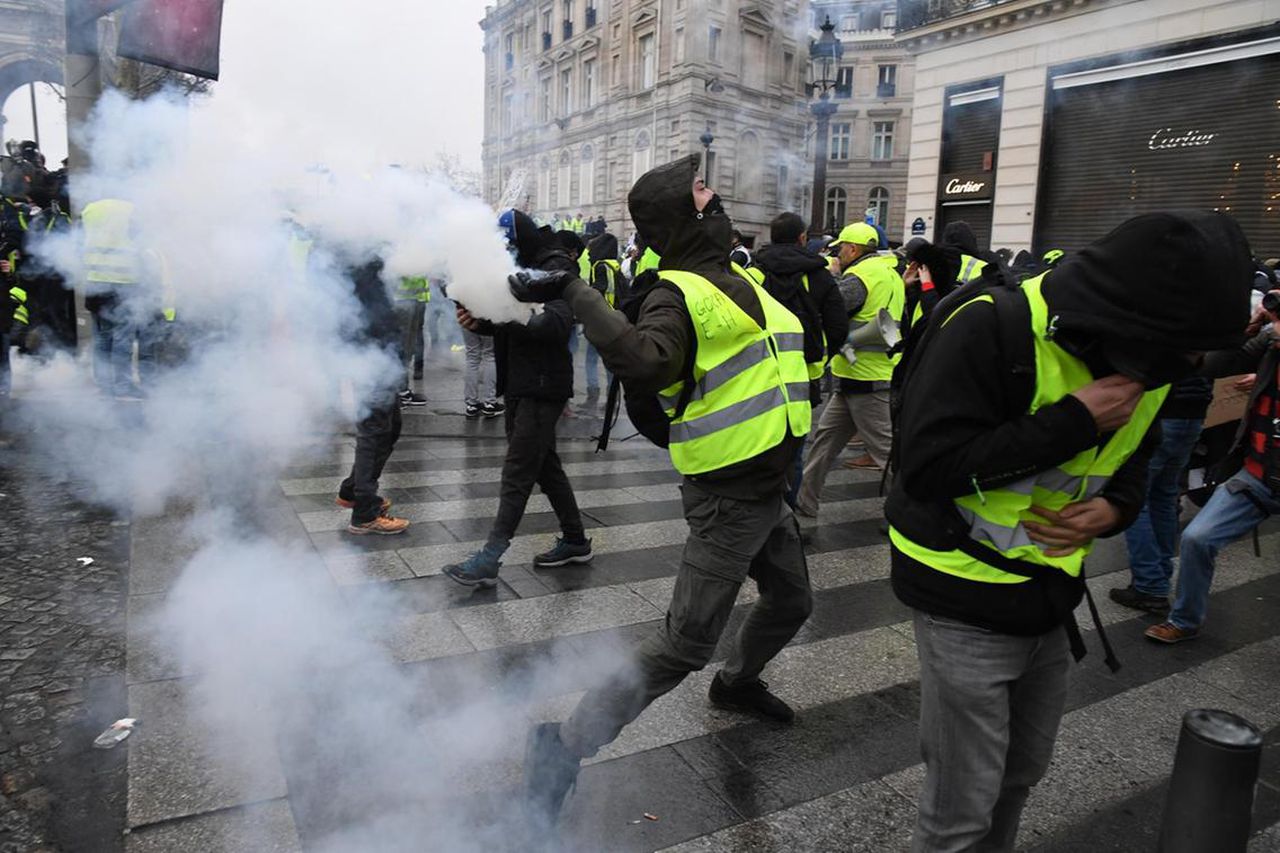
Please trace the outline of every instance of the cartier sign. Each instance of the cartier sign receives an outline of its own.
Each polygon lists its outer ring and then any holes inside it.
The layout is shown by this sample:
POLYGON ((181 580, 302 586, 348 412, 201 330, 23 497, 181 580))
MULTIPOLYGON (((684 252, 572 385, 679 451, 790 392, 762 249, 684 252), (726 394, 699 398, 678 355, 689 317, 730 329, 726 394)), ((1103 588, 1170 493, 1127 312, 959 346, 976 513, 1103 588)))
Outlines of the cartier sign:
POLYGON ((942 201, 975 200, 981 200, 993 198, 993 183, 991 173, 962 174, 944 175, 940 178, 942 201))
POLYGON ((1198 129, 1181 130, 1170 127, 1165 127, 1157 130, 1149 136, 1147 147, 1151 150, 1165 150, 1169 149, 1202 147, 1210 145, 1218 134, 1213 132, 1205 132, 1198 129))

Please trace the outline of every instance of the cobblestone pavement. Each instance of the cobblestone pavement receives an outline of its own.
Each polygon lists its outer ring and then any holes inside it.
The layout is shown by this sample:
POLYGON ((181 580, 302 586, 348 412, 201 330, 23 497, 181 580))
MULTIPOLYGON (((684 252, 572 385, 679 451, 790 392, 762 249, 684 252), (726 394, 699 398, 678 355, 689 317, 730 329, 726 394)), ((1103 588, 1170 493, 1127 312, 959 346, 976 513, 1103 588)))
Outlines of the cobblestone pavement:
POLYGON ((48 482, 19 446, 0 449, 0 851, 115 851, 123 848, 125 752, 93 750, 90 742, 107 724, 124 715, 124 611, 128 529, 106 512, 80 503, 72 486, 48 482))

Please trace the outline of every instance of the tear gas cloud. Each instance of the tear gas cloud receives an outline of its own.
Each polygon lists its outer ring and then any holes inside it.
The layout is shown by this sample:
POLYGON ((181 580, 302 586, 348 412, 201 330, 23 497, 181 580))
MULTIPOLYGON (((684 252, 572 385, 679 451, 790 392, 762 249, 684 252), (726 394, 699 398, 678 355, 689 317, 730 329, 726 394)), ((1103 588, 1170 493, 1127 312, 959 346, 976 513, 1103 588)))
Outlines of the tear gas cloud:
MULTIPOLYGON (((37 446, 52 472, 88 483, 98 500, 125 515, 173 519, 172 574, 178 579, 155 614, 133 624, 192 695, 188 707, 208 734, 203 753, 248 803, 279 782, 270 757, 285 758, 291 807, 316 831, 308 846, 325 851, 532 849, 511 805, 465 794, 513 785, 526 721, 565 710, 565 694, 587 674, 612 671, 622 655, 606 644, 566 664, 554 652, 517 676, 453 674, 447 682, 403 669, 393 657, 414 618, 390 592, 341 596, 281 498, 277 478, 302 458, 332 460, 331 444, 360 414, 360 401, 395 387, 403 368, 391 354, 359 340, 360 309, 345 271, 367 258, 381 257, 389 287, 405 274, 444 277, 453 296, 478 315, 500 320, 528 317, 505 289, 513 268, 492 209, 417 168, 371 163, 368 145, 329 134, 310 148, 308 133, 333 119, 335 105, 359 104, 367 82, 333 73, 334 55, 320 49, 290 56, 297 86, 325 83, 325 114, 290 123, 263 104, 217 96, 196 104, 165 96, 138 103, 110 93, 102 98, 84 136, 94 167, 72 185, 78 203, 114 196, 134 203, 133 230, 152 284, 119 287, 124 307, 141 319, 170 304, 178 311, 172 361, 144 380, 146 400, 123 406, 94 394, 88 364, 61 355, 41 364, 21 359, 15 371, 18 426, 37 446), (295 250, 302 239, 313 242, 309 266, 300 267, 295 250)), ((76 283, 83 278, 77 238, 53 235, 35 249, 76 283)), ((377 44, 352 45, 352 34, 308 2, 303 30, 343 31, 344 50, 377 54, 377 44)), ((262 9, 263 24, 293 25, 282 3, 262 9)), ((104 716, 124 716, 124 708, 99 709, 104 716)))

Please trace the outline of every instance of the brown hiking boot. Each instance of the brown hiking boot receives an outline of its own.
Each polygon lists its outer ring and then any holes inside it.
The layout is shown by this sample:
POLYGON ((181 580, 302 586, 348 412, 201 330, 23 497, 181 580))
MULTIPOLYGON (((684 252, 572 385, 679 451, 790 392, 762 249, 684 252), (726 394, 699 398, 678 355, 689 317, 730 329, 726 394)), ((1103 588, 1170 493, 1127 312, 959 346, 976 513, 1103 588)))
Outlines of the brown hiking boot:
POLYGON ((380 515, 371 521, 363 524, 349 524, 347 530, 350 534, 357 535, 375 534, 380 535, 391 535, 403 533, 409 526, 409 520, 396 518, 386 515, 380 515))
POLYGON ((1144 636, 1151 640, 1166 644, 1172 644, 1196 638, 1199 633, 1199 628, 1181 628, 1170 622, 1164 622, 1150 627, 1144 632, 1144 636))
MULTIPOLYGON (((355 506, 355 500, 348 500, 339 496, 335 498, 335 504, 345 509, 353 509, 355 506)), ((389 510, 392 505, 392 501, 384 497, 380 497, 380 512, 384 514, 389 510)))
POLYGON ((844 468, 854 470, 879 470, 879 466, 875 462, 873 458, 868 454, 865 454, 842 463, 844 468))

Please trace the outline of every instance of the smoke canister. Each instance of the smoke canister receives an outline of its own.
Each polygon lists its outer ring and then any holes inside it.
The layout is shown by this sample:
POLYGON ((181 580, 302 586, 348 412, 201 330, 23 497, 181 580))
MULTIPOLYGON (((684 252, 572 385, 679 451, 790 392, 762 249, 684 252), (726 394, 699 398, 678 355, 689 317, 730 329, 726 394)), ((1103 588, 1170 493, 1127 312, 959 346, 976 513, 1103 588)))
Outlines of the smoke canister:
POLYGON ((1244 853, 1248 844, 1255 787, 1259 771, 1263 740, 1257 729, 1243 718, 1226 711, 1201 709, 1189 711, 1184 715, 1166 802, 1158 849, 1163 853, 1244 853))

